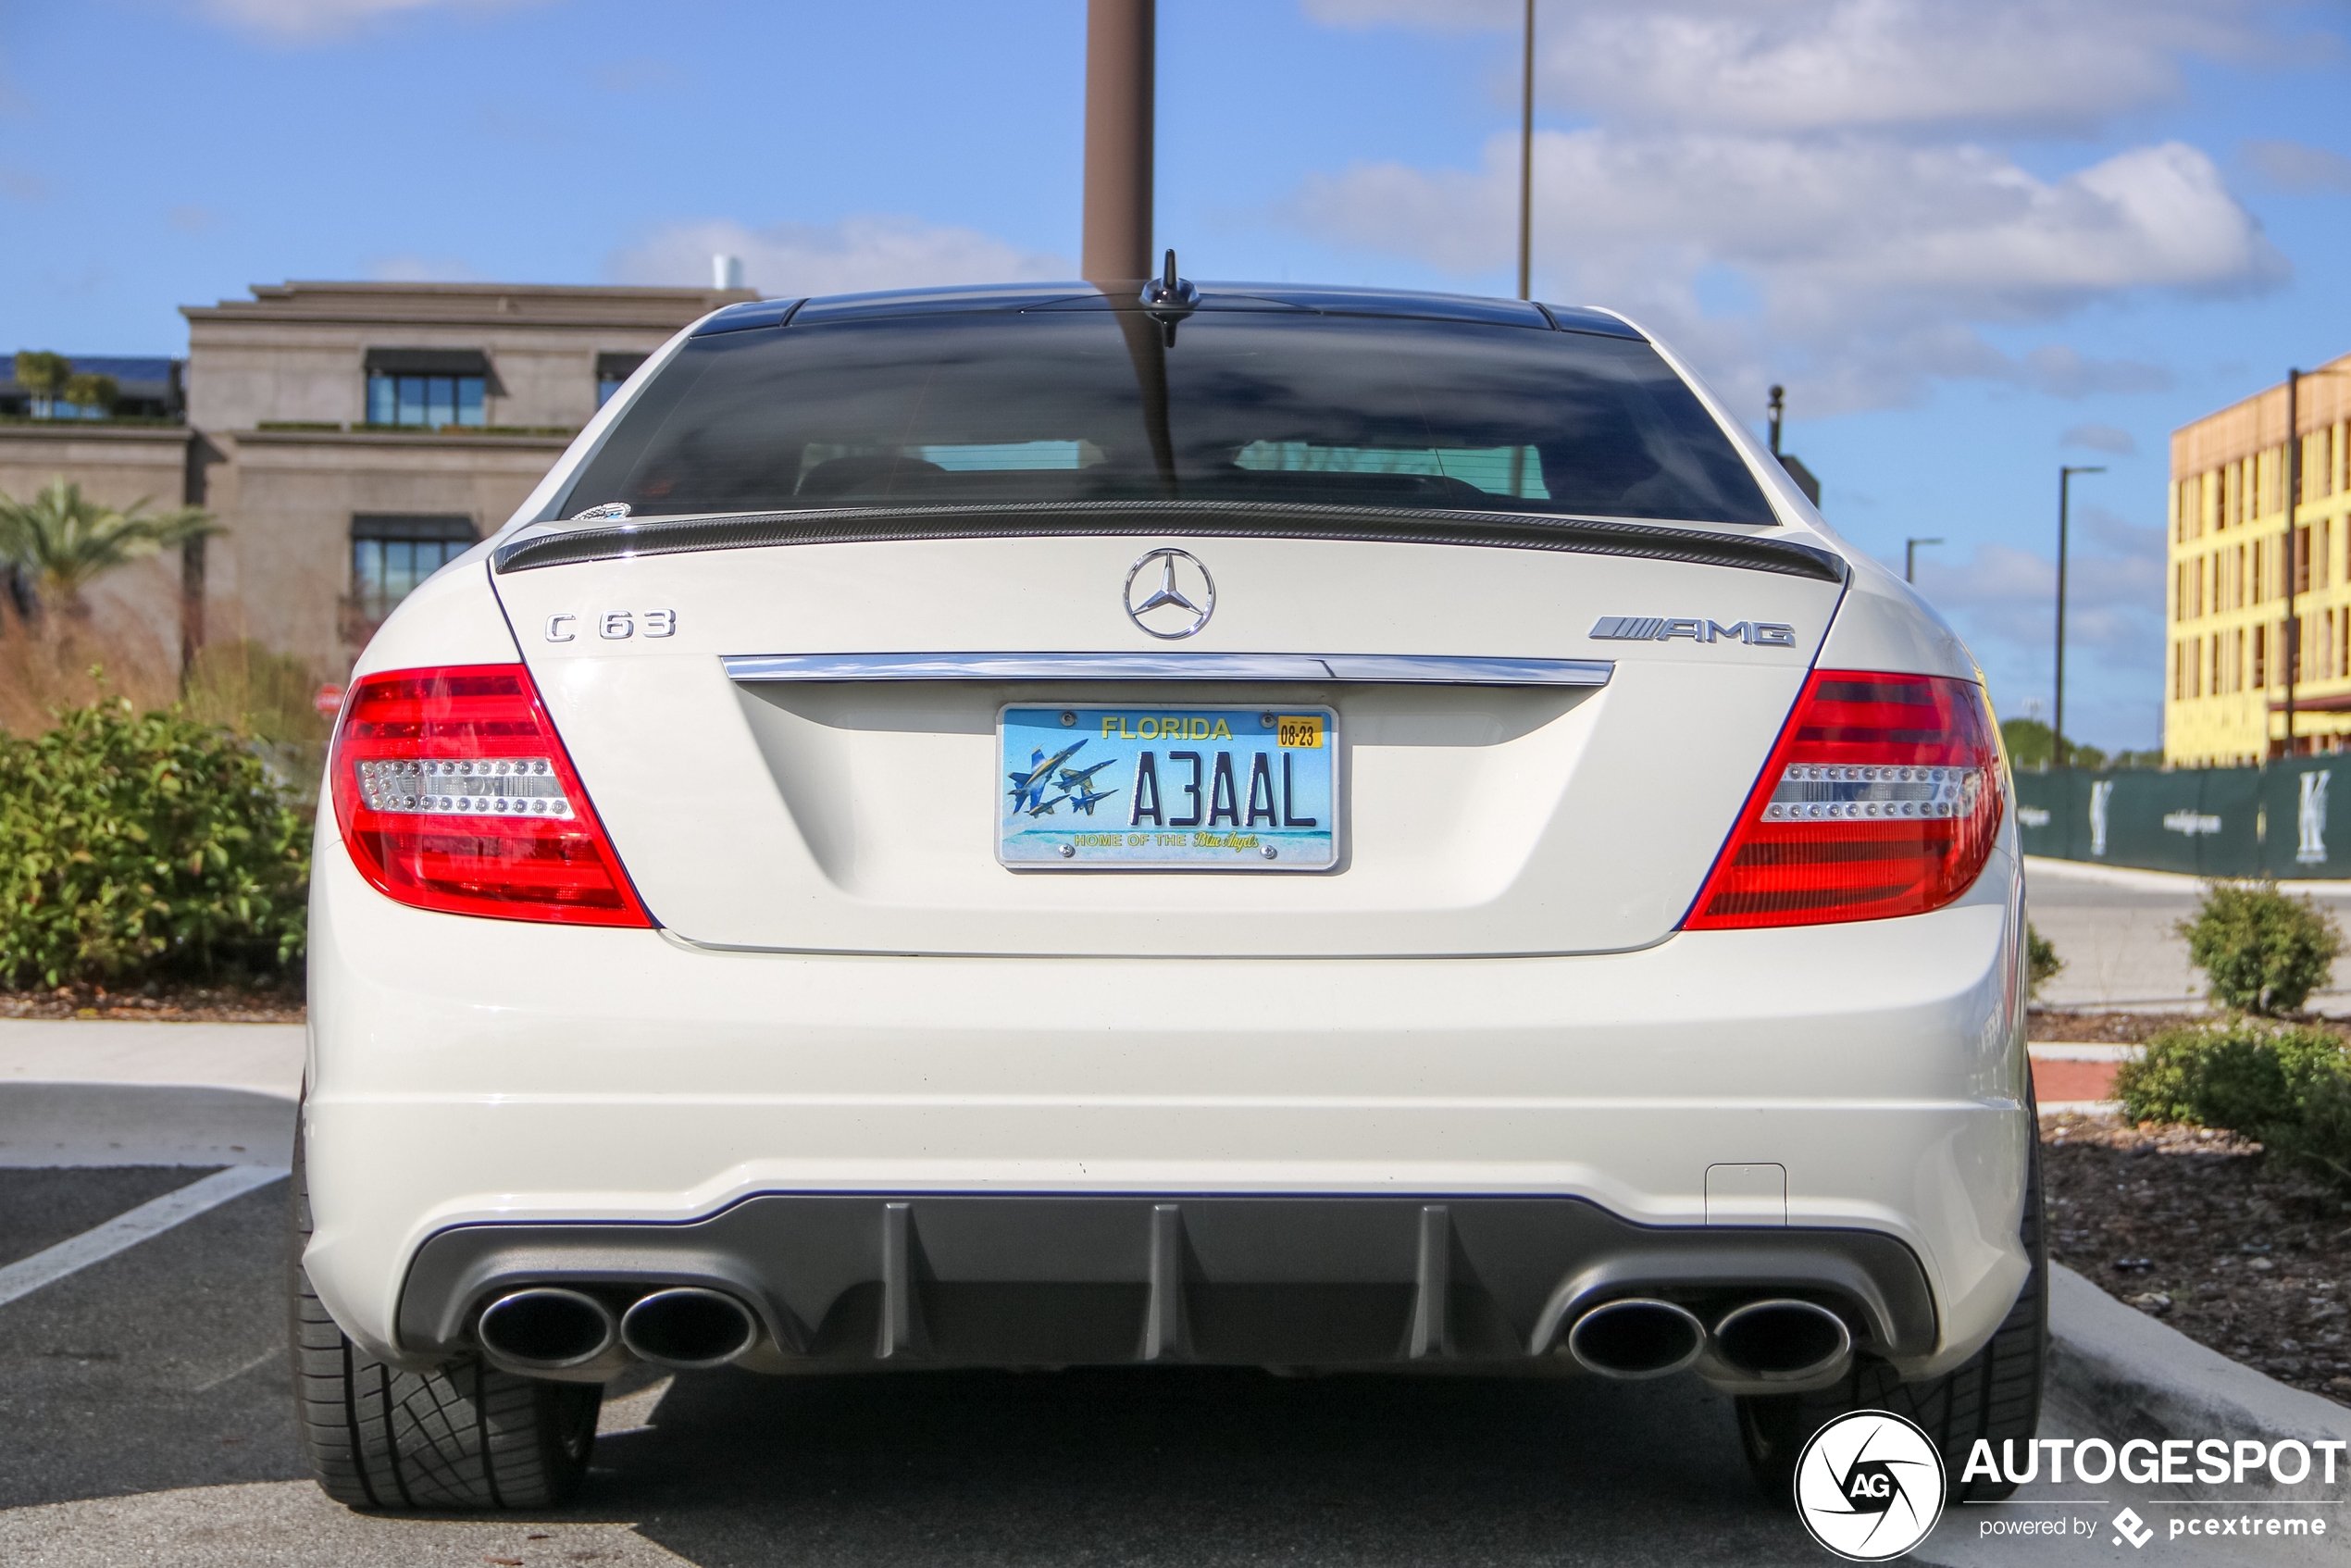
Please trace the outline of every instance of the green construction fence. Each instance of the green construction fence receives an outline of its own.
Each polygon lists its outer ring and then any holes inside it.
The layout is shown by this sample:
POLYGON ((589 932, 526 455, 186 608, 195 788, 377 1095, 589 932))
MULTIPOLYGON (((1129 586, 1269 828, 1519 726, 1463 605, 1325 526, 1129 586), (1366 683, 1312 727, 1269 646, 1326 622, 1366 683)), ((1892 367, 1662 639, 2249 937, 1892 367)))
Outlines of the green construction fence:
POLYGON ((2213 877, 2351 878, 2351 755, 2286 760, 2249 768, 2096 771, 2064 767, 2015 773, 2020 836, 2027 854, 2213 877), (2345 799, 2345 821, 2332 822, 2330 804, 2336 794, 2345 799))

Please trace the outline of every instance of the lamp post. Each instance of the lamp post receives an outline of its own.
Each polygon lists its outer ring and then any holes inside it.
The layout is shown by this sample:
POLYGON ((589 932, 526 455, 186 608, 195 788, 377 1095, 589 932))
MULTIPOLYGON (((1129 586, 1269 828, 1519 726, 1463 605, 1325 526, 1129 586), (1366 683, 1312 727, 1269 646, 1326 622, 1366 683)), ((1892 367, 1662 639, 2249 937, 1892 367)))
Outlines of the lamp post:
POLYGON ((1939 545, 1947 541, 1940 538, 1910 538, 1906 540, 1906 563, 1905 582, 1914 582, 1915 556, 1916 548, 1922 545, 1939 545))
POLYGON ((1531 174, 1536 0, 1524 0, 1522 93, 1521 156, 1517 268, 1517 298, 1531 300, 1531 174))
POLYGON ((2104 466, 2061 466, 2056 616, 2054 705, 2052 765, 2065 766, 2063 712, 2066 604, 2067 600, 2068 540, 2070 480, 2076 474, 2104 473, 2104 466))

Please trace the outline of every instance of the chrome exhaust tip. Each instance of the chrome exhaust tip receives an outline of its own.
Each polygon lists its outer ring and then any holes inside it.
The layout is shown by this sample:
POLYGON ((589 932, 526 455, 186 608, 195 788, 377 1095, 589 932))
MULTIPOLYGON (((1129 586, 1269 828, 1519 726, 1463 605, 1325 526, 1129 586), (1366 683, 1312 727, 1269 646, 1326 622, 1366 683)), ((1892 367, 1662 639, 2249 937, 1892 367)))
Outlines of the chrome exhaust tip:
POLYGON ((1642 1298, 1628 1298, 1605 1302, 1583 1313, 1568 1332, 1567 1348, 1572 1357, 1587 1370, 1617 1380, 1636 1380, 1669 1375, 1693 1365, 1708 1343, 1704 1325, 1687 1310, 1669 1301, 1642 1298))
POLYGON ((762 1327, 754 1313, 731 1295, 702 1288, 674 1288, 649 1294, 629 1307, 620 1322, 620 1337, 628 1350, 644 1362, 674 1370, 704 1370, 729 1363, 749 1350, 758 1340, 762 1327))
POLYGON ((1840 1315, 1814 1302, 1794 1299, 1768 1299, 1747 1303, 1726 1313, 1715 1325, 1712 1338, 1714 1357, 1741 1376, 1766 1383, 1806 1383, 1832 1377, 1843 1371, 1854 1353, 1851 1330, 1840 1315))
POLYGON ((554 1287, 535 1287, 503 1295, 482 1310, 474 1333, 487 1358, 503 1369, 529 1376, 588 1367, 613 1350, 619 1337, 612 1311, 595 1298, 577 1290, 554 1287))

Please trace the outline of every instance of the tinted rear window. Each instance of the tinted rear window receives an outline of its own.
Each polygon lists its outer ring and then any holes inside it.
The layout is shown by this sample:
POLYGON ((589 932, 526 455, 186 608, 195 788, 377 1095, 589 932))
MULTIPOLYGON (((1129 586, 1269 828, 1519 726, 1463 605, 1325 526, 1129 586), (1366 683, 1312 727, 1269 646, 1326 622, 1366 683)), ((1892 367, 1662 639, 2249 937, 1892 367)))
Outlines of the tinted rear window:
POLYGON ((1183 323, 1172 348, 1140 314, 1097 309, 868 318, 723 332, 691 340, 607 438, 557 508, 557 516, 622 501, 639 516, 850 506, 1173 499, 1476 509, 1758 524, 1775 521, 1760 487, 1693 393, 1647 342, 1586 333, 1304 313, 1201 311, 1183 323))

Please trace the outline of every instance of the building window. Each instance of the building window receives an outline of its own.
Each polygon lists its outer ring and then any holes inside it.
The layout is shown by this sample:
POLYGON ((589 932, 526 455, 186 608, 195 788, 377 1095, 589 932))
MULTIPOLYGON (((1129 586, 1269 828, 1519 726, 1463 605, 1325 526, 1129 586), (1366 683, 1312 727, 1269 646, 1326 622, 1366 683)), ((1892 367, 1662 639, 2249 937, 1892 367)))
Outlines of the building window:
POLYGON ((487 399, 503 393, 485 355, 479 351, 374 348, 367 353, 367 419, 369 424, 429 429, 487 425, 487 399))
POLYGON ((641 354, 603 353, 596 356, 596 401, 599 409, 609 400, 649 356, 641 354))
POLYGON ((361 622, 379 623, 422 581, 478 541, 478 532, 470 516, 358 514, 352 518, 352 612, 361 622))

